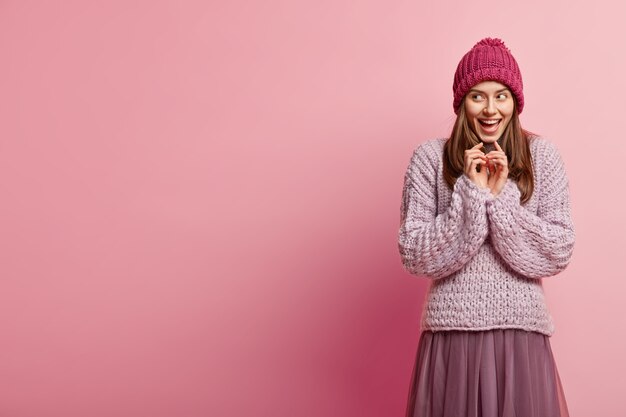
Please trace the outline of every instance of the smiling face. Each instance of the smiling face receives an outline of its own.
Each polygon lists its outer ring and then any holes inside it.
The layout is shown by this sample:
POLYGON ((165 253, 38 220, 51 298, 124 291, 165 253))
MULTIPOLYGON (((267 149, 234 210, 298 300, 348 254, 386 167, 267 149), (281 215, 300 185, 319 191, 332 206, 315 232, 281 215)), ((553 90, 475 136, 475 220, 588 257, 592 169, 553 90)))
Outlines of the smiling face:
POLYGON ((514 110, 515 105, 513 95, 507 86, 496 81, 484 81, 470 88, 464 99, 465 112, 468 122, 474 131, 481 139, 484 143, 493 143, 499 139, 510 121, 514 110))

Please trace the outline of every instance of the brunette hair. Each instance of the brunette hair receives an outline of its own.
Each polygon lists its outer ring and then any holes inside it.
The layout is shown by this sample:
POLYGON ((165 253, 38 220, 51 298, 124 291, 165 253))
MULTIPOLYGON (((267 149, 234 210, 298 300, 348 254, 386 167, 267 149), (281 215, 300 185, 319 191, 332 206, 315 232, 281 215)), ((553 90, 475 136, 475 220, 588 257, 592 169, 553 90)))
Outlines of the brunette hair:
MULTIPOLYGON (((513 113, 509 122, 498 142, 507 156, 509 173, 508 177, 515 180, 521 193, 520 204, 523 204, 529 200, 534 190, 533 165, 532 156, 530 150, 530 141, 538 135, 522 128, 520 122, 517 101, 514 97, 515 103, 513 113)), ((444 145, 443 154, 443 171, 444 179, 448 185, 452 189, 458 177, 464 173, 464 151, 480 143, 481 139, 474 131, 467 118, 463 99, 450 136, 444 145)))

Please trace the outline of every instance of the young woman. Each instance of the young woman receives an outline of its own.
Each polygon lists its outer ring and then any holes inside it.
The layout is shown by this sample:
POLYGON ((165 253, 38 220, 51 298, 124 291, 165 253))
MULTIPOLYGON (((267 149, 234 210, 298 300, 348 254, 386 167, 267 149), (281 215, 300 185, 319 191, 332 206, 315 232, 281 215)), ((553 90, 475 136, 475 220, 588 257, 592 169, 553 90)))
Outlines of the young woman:
POLYGON ((453 84, 453 107, 457 117, 450 138, 432 139, 416 146, 404 178, 399 235, 399 249, 404 267, 412 274, 429 278, 430 282, 421 319, 421 332, 408 396, 407 417, 565 417, 569 414, 549 338, 554 332, 554 325, 544 297, 542 279, 556 275, 567 267, 573 252, 575 234, 570 212, 569 183, 559 151, 553 143, 522 128, 519 118, 524 106, 522 77, 516 61, 501 39, 485 38, 464 55, 457 67, 453 84))

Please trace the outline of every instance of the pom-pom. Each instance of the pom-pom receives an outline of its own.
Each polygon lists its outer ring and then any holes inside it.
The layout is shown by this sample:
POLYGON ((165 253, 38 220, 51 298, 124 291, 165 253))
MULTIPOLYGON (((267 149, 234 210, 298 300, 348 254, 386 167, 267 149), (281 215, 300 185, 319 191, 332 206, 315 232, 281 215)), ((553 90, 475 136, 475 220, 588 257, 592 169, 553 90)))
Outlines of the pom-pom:
POLYGON ((504 49, 508 50, 508 49, 502 40, 498 38, 485 38, 481 40, 473 47, 484 46, 488 46, 504 48, 504 49))

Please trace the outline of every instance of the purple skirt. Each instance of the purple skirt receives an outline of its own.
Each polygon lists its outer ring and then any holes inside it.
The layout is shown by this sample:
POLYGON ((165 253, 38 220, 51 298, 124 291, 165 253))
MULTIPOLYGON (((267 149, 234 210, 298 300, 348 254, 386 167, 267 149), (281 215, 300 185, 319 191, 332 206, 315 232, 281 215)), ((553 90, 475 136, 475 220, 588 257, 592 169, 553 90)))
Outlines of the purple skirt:
POLYGON ((548 336, 538 332, 507 328, 482 331, 425 331, 421 333, 409 391, 406 417, 569 417, 564 393, 548 336))

